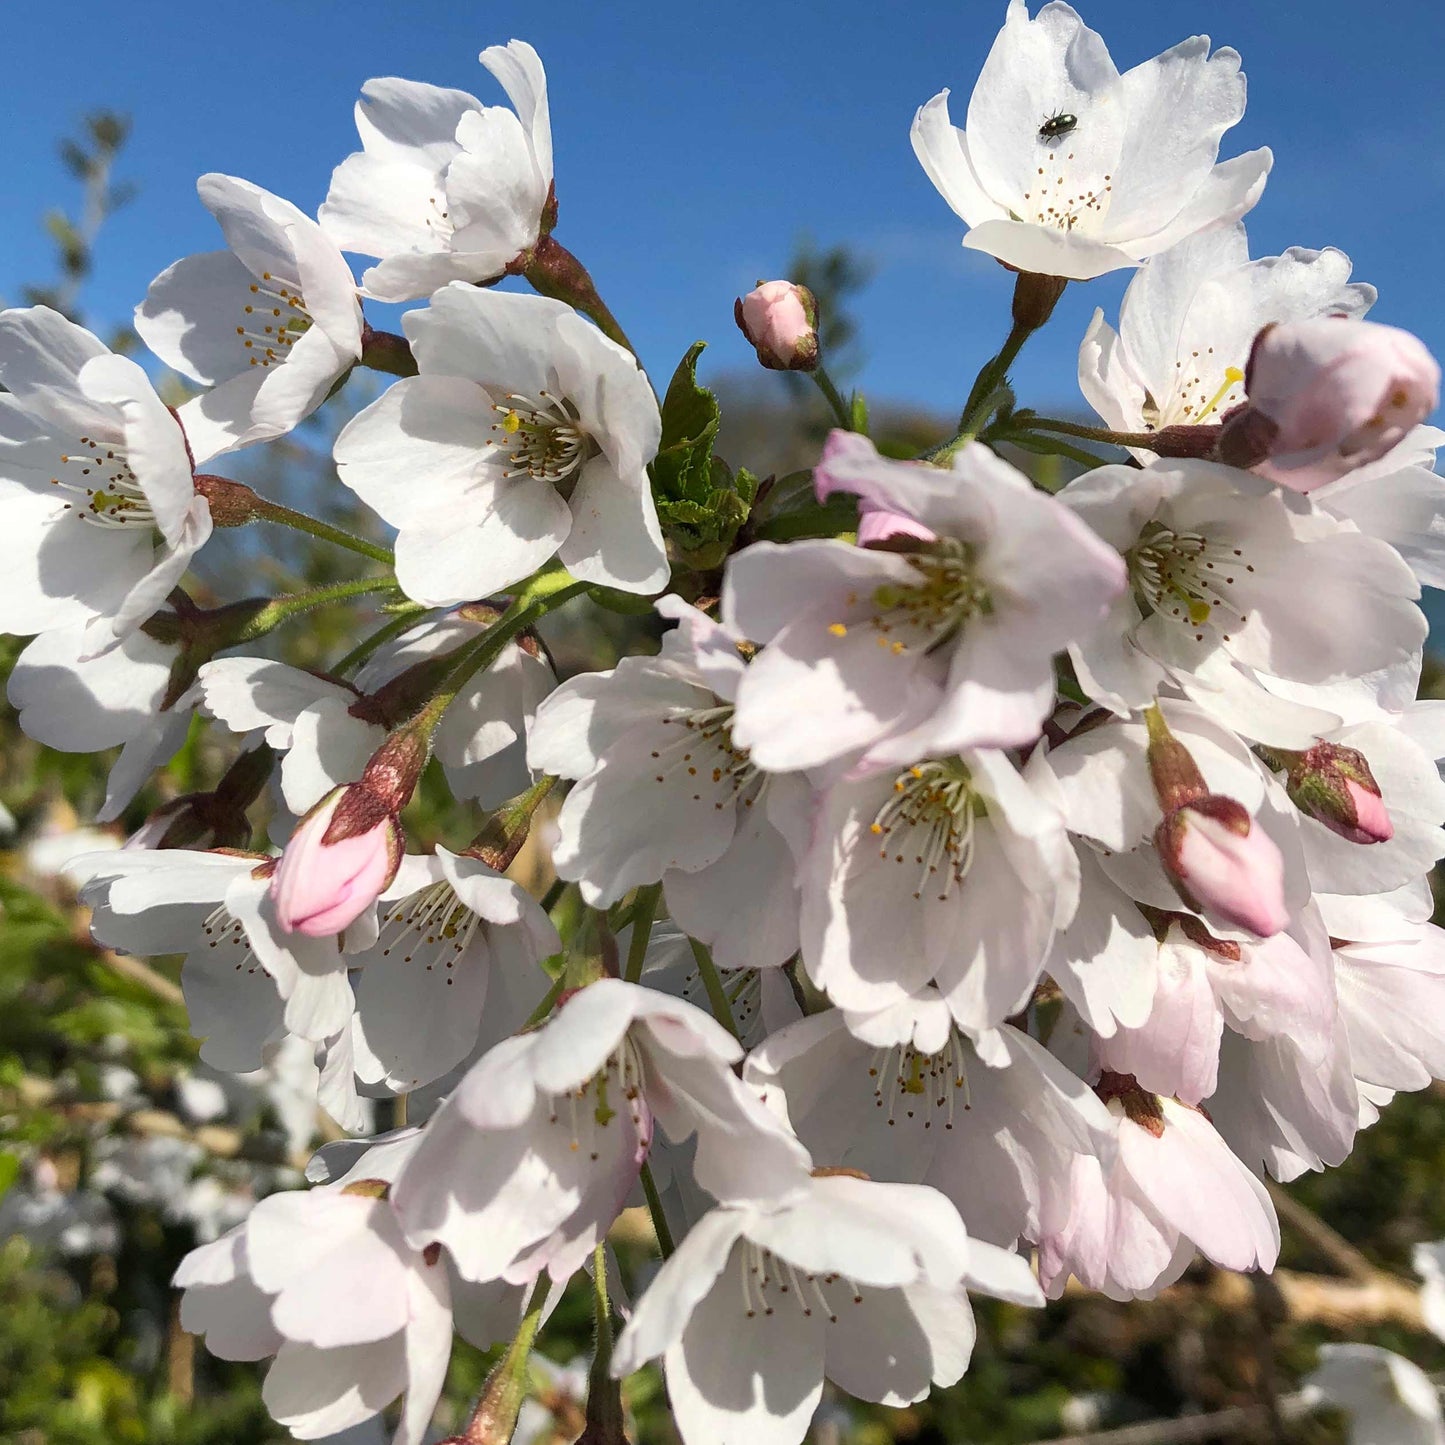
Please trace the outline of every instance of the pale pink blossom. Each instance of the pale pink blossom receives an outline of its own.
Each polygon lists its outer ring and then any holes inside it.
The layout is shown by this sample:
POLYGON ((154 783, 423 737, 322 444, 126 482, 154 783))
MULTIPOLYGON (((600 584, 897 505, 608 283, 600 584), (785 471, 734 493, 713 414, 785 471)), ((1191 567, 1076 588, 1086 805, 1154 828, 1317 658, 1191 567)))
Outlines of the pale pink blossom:
POLYGON ((1264 938, 1280 932, 1290 921, 1284 898, 1284 860, 1277 845, 1262 828, 1256 826, 1244 806, 1233 799, 1210 794, 1177 808, 1162 821, 1155 837, 1162 864, 1186 903, 1192 907, 1208 909, 1264 938))
POLYGON ((400 830, 395 816, 387 812, 374 821, 361 808, 371 799, 359 786, 336 788, 301 821, 286 847, 271 882, 271 893, 282 928, 316 937, 338 933, 368 909, 395 875, 402 851, 400 830))
POLYGON ((812 292, 807 288, 785 280, 761 282, 751 293, 735 302, 735 320, 746 338, 755 349, 761 366, 775 370, 813 370, 818 364, 819 346, 816 328, 817 308, 812 292))
POLYGON ((1268 448, 1268 457, 1254 466, 1256 471, 1293 490, 1306 492, 1375 461, 1397 446, 1438 405, 1440 366, 1418 338, 1402 330, 1362 320, 1327 317, 1288 322, 1264 329, 1255 341, 1245 378, 1250 409, 1229 424, 1268 448))

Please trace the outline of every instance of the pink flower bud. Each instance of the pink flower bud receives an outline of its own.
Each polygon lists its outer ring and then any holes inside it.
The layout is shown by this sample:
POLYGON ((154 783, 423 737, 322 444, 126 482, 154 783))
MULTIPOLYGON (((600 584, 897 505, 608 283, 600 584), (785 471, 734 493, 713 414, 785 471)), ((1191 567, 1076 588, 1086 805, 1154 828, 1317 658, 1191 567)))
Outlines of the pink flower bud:
POLYGON ((1344 788, 1354 806, 1355 821, 1353 830, 1346 832, 1336 825, 1335 830, 1356 841, 1367 842, 1387 842, 1394 836, 1393 826, 1384 803, 1378 792, 1373 792, 1352 779, 1346 779, 1344 788))
POLYGON ((1290 918, 1283 897, 1284 861, 1277 846, 1237 800, 1209 793, 1168 812, 1156 831, 1155 842, 1163 867, 1183 900, 1192 908, 1213 913, 1260 936, 1269 937, 1283 930, 1290 918))
POLYGON ((1232 428, 1268 453, 1253 464, 1256 471, 1293 490, 1307 492, 1382 457, 1437 406, 1441 375, 1439 366, 1424 345, 1408 332, 1367 321, 1325 317, 1267 326, 1255 339, 1246 374, 1247 406, 1226 425, 1226 439, 1232 428))
POLYGON ((1322 740, 1306 751, 1293 753, 1276 750, 1259 750, 1271 768, 1285 770, 1285 788, 1292 802, 1303 812, 1342 837, 1361 845, 1389 841, 1395 834, 1386 804, 1366 758, 1358 750, 1322 740))
POLYGON ((817 305, 810 290, 788 281, 760 282, 755 290, 735 302, 735 319, 741 331, 756 350, 759 362, 768 369, 811 371, 818 365, 819 347, 816 327, 817 305))
POLYGON ((334 789, 301 820, 286 847, 272 877, 270 891, 282 929, 312 936, 326 936, 341 932, 371 904, 395 876, 403 850, 399 822, 362 786, 354 784, 334 789))

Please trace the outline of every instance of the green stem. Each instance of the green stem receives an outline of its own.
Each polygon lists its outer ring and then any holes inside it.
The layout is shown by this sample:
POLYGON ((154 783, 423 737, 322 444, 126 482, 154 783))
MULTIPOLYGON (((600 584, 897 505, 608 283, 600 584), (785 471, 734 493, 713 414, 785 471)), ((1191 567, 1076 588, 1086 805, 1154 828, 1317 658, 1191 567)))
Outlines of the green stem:
POLYGON ((340 675, 360 665, 387 643, 413 626, 419 614, 430 610, 421 604, 409 603, 399 607, 395 615, 350 651, 331 669, 334 674, 340 675))
POLYGON ((1064 457, 1092 468, 1109 464, 1108 458, 1053 438, 1038 438, 1003 434, 996 439, 1009 442, 1025 450, 1039 455, 1064 457))
POLYGON ((853 430, 851 409, 844 399, 824 367, 820 363, 809 374, 832 409, 839 426, 845 430, 853 430))
POLYGON ((741 1038, 714 962, 708 949, 698 941, 690 938, 689 942, 713 1012, 718 1022, 724 1026, 735 1039, 741 1038))
POLYGON ((567 880, 556 878, 547 890, 540 904, 543 911, 550 914, 560 900, 567 886, 567 880))
POLYGON ((644 1162, 640 1171, 640 1180, 659 1246, 664 1260, 673 1254, 675 1247, 665 1216, 657 1189, 651 1173, 649 1164, 644 1162))
POLYGON ((375 544, 331 524, 260 496, 255 496, 251 506, 255 518, 280 524, 321 540, 325 540, 390 567, 394 566, 394 556, 391 549, 375 544))
POLYGON ((1140 447, 1152 450, 1151 442, 1157 441, 1157 434, 1150 432, 1117 432, 1111 429, 1029 414, 1026 418, 1017 418, 1016 423, 1020 430, 1049 432, 1122 447, 1140 447))
POLYGON ((512 1440, 521 1406, 526 1398, 529 1385, 527 1363, 540 1325, 547 1292, 547 1282, 544 1276, 537 1281, 526 1313, 513 1340, 488 1377, 480 1400, 460 1439, 471 1445, 491 1445, 512 1440))
POLYGON ((607 1285, 605 1243, 599 1242, 595 1247, 593 1257, 593 1273, 595 1336, 594 1358, 589 1371, 585 1426, 581 1440, 597 1445, 627 1445, 620 1382, 612 1378, 613 1333, 607 1285))
POLYGON ((393 579, 367 578, 274 598, 256 613, 246 626, 237 633, 234 642, 255 640, 290 619, 327 604, 359 597, 397 591, 397 585, 393 579))
MULTIPOLYGON (((1008 371, 1035 327, 1015 321, 1000 351, 985 364, 978 374, 960 416, 958 441, 972 438, 978 419, 976 412, 1004 381, 1008 371)), ((953 445, 947 456, 958 448, 953 445)))
POLYGON ((447 709, 474 675, 492 664, 514 637, 566 602, 588 590, 589 583, 575 581, 564 569, 557 567, 535 577, 518 595, 498 620, 479 637, 459 650, 456 659, 438 689, 407 726, 429 738, 447 709))
POLYGON ((624 977, 627 982, 636 984, 640 980, 661 894, 661 884, 652 884, 638 889, 631 921, 633 931, 630 941, 624 977))
POLYGON ((524 1029, 535 1027, 548 1017, 565 987, 566 973, 564 967, 553 981, 546 994, 527 1019, 524 1029))

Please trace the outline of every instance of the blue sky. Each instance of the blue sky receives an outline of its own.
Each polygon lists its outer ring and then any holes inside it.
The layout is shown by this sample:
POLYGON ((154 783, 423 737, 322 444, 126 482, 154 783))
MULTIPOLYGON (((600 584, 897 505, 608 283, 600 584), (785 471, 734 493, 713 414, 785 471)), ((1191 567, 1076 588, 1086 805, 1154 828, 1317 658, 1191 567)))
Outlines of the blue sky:
MULTIPOLYGON (((1006 327, 1009 279, 995 264, 960 250, 960 228, 912 159, 907 132, 914 109, 946 85, 966 97, 1004 12, 1002 1, 738 0, 708 6, 557 0, 534 6, 411 0, 256 0, 177 4, 172 0, 73 0, 6 8, 6 48, 12 60, 0 103, 6 223, 0 235, 0 295, 13 299, 21 281, 45 277, 50 257, 39 219, 48 206, 73 199, 54 156, 56 142, 90 106, 130 112, 135 131, 121 171, 141 192, 107 231, 87 305, 98 320, 123 318, 156 272, 181 254, 218 246, 218 233, 193 194, 194 177, 211 168, 243 175, 313 210, 323 197, 331 167, 356 145, 350 109, 362 80, 388 72, 499 96, 474 58, 481 46, 519 35, 536 44, 549 70, 561 216, 557 236, 582 257, 654 372, 666 373, 693 338, 709 338, 712 367, 742 367, 748 355, 730 320, 733 295, 780 269, 799 230, 854 245, 876 263, 878 275, 858 307, 866 344, 865 390, 953 410, 1006 327)), ((1367 8, 1335 0, 1296 5, 1224 0, 1196 4, 1096 0, 1082 9, 1124 68, 1201 28, 1241 51, 1251 87, 1247 117, 1225 140, 1225 155, 1265 143, 1275 149, 1275 171, 1249 225, 1257 256, 1295 244, 1341 246, 1382 293, 1375 317, 1416 329, 1438 354, 1445 350, 1445 314, 1438 259, 1445 200, 1445 98, 1436 76, 1442 28, 1436 0, 1396 0, 1367 8)), ((1075 403, 1074 351, 1094 305, 1116 308, 1122 277, 1070 288, 1048 331, 1032 342, 1016 372, 1022 402, 1043 407, 1075 403)))

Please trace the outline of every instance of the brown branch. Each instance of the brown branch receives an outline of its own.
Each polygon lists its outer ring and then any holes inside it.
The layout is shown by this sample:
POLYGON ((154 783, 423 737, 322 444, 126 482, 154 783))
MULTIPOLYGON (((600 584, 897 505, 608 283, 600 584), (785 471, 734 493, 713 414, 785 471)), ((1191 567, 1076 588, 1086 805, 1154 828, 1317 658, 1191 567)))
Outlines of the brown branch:
POLYGON ((1348 1277, 1362 1283, 1374 1280, 1381 1272, 1363 1253, 1305 1205, 1277 1183, 1268 1180, 1267 1188, 1281 1221, 1301 1236, 1348 1277))
MULTIPOLYGON (((1271 1424, 1271 1411, 1265 1404, 1232 1407, 1206 1414, 1155 1420, 1118 1428, 1060 1437, 1050 1441, 1047 1445, 1187 1445, 1191 1442, 1210 1441, 1256 1431, 1271 1424)), ((1299 1419, 1313 1411, 1302 1392, 1280 1398, 1277 1405, 1279 1418, 1286 1420, 1299 1419)))

